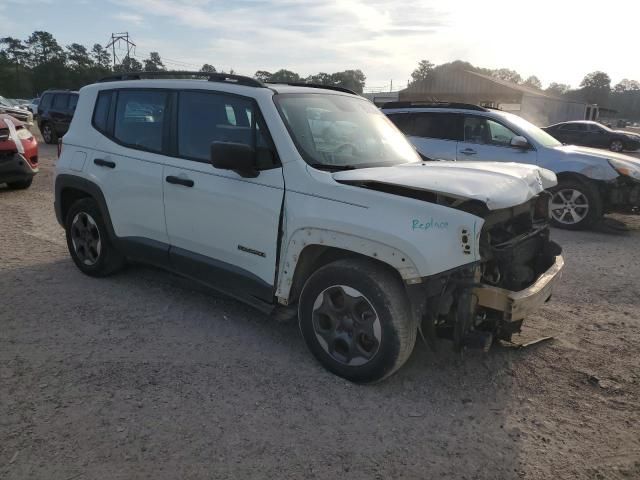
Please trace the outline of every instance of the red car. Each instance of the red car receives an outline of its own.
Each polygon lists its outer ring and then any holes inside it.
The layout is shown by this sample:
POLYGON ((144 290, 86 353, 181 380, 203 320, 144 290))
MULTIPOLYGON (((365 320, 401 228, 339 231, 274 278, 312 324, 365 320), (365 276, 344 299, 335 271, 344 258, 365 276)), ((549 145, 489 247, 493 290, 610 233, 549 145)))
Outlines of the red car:
POLYGON ((12 189, 24 189, 30 186, 33 178, 38 171, 38 147, 37 140, 21 121, 9 115, 0 114, 0 184, 5 183, 12 189))

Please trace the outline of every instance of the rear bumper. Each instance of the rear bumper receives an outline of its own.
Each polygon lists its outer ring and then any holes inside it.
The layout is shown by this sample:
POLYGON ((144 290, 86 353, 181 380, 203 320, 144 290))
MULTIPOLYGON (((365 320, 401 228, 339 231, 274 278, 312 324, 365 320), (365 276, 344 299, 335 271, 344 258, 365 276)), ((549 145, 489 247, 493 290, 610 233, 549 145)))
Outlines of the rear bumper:
POLYGON ((6 183, 26 180, 34 176, 39 170, 37 166, 33 166, 25 157, 18 153, 13 153, 11 154, 0 152, 0 183, 6 183))
POLYGON ((523 319, 541 307, 550 297, 555 286, 560 279, 564 266, 564 261, 562 255, 557 255, 552 265, 543 273, 539 277, 535 283, 526 289, 516 292, 484 284, 473 289, 478 301, 478 306, 492 309, 503 313, 503 319, 508 322, 515 322, 523 319))

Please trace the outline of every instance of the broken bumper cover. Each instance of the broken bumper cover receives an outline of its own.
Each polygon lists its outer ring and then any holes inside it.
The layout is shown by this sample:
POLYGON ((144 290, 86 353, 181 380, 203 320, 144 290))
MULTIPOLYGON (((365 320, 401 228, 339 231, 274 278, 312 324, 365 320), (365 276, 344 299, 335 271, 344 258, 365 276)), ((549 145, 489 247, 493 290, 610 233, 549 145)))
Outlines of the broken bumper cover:
POLYGON ((563 255, 557 255, 552 265, 543 273, 539 276, 535 283, 525 289, 516 292, 484 284, 474 289, 474 293, 477 297, 479 306, 503 312, 505 321, 512 322, 521 320, 540 308, 544 303, 548 301, 556 284, 560 280, 564 264, 563 255))
POLYGON ((28 179, 34 176, 39 170, 37 165, 32 165, 22 154, 16 153, 5 153, 0 150, 0 183, 19 181, 28 179))

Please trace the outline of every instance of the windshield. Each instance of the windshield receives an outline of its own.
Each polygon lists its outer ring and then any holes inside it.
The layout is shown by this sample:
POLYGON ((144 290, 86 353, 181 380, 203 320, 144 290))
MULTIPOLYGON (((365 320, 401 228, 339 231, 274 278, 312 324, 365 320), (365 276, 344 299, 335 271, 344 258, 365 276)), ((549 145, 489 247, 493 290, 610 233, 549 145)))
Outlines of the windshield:
POLYGON ((563 144, 549 134, 526 120, 516 115, 510 114, 503 115, 516 127, 520 130, 523 135, 533 140, 537 143, 545 147, 550 148, 561 146, 563 144))
POLYGON ((313 93, 309 94, 276 94, 274 99, 284 121, 298 149, 305 160, 314 167, 340 170, 345 169, 396 165, 422 161, 415 150, 400 131, 371 103, 361 98, 330 94, 313 93))

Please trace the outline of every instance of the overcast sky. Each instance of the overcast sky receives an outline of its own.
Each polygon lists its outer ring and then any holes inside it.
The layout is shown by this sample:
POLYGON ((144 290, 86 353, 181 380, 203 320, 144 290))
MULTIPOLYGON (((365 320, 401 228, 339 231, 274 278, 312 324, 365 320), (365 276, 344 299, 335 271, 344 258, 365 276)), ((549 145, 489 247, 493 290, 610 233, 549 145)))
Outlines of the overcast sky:
POLYGON ((25 38, 34 30, 49 30, 63 46, 75 42, 91 45, 97 43, 106 44, 112 32, 128 31, 137 46, 136 55, 142 59, 151 51, 158 51, 171 68, 199 68, 205 61, 218 68, 251 75, 258 69, 273 71, 285 67, 303 75, 359 68, 367 75, 367 87, 383 87, 393 78, 395 86, 404 86, 419 60, 428 59, 437 64, 461 58, 481 67, 515 69, 524 77, 535 73, 545 85, 553 81, 577 86, 586 73, 599 69, 608 72, 615 84, 623 78, 640 79, 638 48, 640 41, 640 0, 618 0, 614 2, 563 0, 537 0, 533 2, 506 0, 410 0, 404 1, 370 0, 81 0, 0 0, 0 37, 8 35, 25 38))

